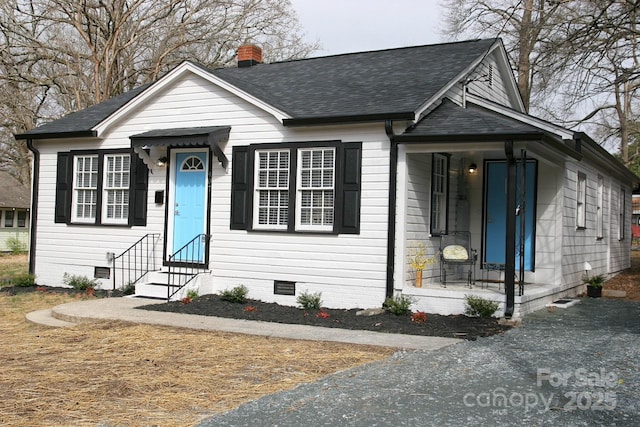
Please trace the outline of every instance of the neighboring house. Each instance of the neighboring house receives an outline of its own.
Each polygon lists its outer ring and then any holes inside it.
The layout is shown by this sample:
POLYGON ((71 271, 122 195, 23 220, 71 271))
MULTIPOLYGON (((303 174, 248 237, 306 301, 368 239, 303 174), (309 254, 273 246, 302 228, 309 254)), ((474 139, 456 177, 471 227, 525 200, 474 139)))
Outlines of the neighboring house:
POLYGON ((635 250, 640 246, 640 194, 632 194, 632 222, 631 227, 633 242, 632 244, 635 250))
POLYGON ((0 252, 6 252, 21 248, 27 250, 29 243, 29 221, 30 199, 30 191, 29 187, 22 184, 13 177, 7 173, 0 171, 0 252), (20 241, 20 245, 16 244, 20 241))
POLYGON ((501 40, 492 39, 366 52, 261 65, 261 50, 253 45, 239 48, 237 68, 209 69, 190 62, 183 63, 157 81, 19 135, 34 153, 34 219, 30 266, 41 284, 60 285, 65 272, 99 278, 104 287, 137 281, 137 294, 180 297, 186 289, 166 288, 151 283, 187 284, 205 294, 244 284, 250 297, 294 306, 301 292, 321 292, 325 307, 380 307, 387 297, 400 292, 415 299, 414 309, 448 314, 463 312, 465 294, 473 293, 501 302, 501 313, 514 316, 532 311, 555 299, 581 293, 585 262, 592 267, 591 273, 610 275, 630 267, 631 191, 638 179, 589 137, 526 114, 501 40), (441 236, 468 230, 479 258, 472 271, 478 281, 468 290, 462 267, 449 270, 446 288, 441 285, 438 263, 429 265, 419 289, 407 257, 422 243, 428 255, 437 256, 441 236))

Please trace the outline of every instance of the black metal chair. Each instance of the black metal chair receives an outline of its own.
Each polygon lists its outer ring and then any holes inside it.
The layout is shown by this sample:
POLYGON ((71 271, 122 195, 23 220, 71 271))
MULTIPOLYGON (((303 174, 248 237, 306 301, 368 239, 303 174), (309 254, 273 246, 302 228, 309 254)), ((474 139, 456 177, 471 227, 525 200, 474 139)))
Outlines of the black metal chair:
POLYGON ((475 267, 477 260, 477 251, 471 248, 471 234, 467 231, 454 231, 440 236, 439 258, 440 260, 440 280, 443 286, 446 287, 447 279, 447 266, 453 266, 457 267, 464 266, 468 266, 467 275, 467 283, 470 288, 475 284, 475 267))

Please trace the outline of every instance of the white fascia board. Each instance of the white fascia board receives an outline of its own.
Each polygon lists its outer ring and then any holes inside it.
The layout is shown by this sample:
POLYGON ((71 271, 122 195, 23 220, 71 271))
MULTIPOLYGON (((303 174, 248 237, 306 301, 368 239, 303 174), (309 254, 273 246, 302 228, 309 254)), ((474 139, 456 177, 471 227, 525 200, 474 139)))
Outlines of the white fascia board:
POLYGON ((498 49, 496 53, 498 56, 500 66, 504 72, 510 76, 508 80, 509 90, 510 97, 518 104, 518 110, 523 113, 526 111, 523 100, 518 87, 516 79, 511 68, 508 56, 506 50, 500 42, 501 49, 498 49))
POLYGON ((563 139, 573 139, 575 132, 558 125, 549 122, 539 118, 523 113, 519 112, 508 107, 485 99, 476 95, 471 94, 467 94, 467 102, 475 104, 509 117, 558 135, 563 139))
POLYGON ((114 123, 127 114, 154 96, 159 92, 186 73, 189 72, 199 76, 217 86, 231 93, 274 116, 279 121, 290 118, 288 114, 245 92, 188 61, 185 61, 167 74, 106 119, 92 129, 100 136, 114 123))

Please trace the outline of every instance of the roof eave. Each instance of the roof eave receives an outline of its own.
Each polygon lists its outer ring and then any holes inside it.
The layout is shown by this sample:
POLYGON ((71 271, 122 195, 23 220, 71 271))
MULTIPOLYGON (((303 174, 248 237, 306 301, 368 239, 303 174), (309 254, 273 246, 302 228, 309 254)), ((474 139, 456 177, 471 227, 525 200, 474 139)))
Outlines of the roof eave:
POLYGON ((389 120, 413 120, 415 116, 415 112, 400 112, 398 113, 392 113, 370 114, 347 116, 308 117, 304 117, 283 119, 282 122, 285 127, 308 126, 320 125, 341 124, 363 123, 372 122, 383 122, 389 120))
POLYGON ((31 140, 54 139, 81 138, 84 137, 97 137, 97 132, 94 130, 82 130, 84 131, 62 132, 40 133, 28 133, 18 134, 14 135, 16 140, 31 140))

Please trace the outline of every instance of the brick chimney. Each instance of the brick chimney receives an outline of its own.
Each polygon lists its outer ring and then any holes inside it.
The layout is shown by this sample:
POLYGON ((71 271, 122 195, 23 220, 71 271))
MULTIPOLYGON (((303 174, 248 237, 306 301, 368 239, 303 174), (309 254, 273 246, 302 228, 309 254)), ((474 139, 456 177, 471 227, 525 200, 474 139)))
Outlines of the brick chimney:
POLYGON ((237 52, 237 60, 239 68, 250 67, 262 63, 262 49, 257 46, 248 44, 240 46, 237 52))

